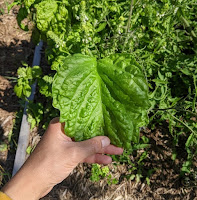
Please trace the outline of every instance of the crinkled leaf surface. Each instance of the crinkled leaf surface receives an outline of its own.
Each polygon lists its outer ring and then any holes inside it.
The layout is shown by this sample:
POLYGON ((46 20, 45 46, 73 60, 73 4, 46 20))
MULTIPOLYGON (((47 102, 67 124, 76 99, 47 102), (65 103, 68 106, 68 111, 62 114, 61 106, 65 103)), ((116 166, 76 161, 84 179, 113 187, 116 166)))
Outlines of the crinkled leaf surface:
POLYGON ((60 122, 65 122, 65 133, 77 141, 85 140, 98 135, 105 135, 109 137, 114 145, 121 146, 126 148, 130 148, 131 141, 138 142, 139 136, 139 127, 143 126, 148 122, 147 111, 149 107, 148 94, 148 87, 141 68, 132 56, 128 54, 115 54, 110 57, 96 61, 96 58, 79 54, 75 54, 75 55, 67 57, 55 76, 54 79, 52 88, 53 102, 54 107, 60 109, 60 122))
POLYGON ((42 31, 45 32, 47 31, 51 21, 54 16, 54 14, 57 10, 57 8, 58 6, 56 1, 54 0, 44 0, 42 1, 38 4, 35 5, 35 7, 37 11, 37 16, 36 14, 37 22, 37 28, 42 31))

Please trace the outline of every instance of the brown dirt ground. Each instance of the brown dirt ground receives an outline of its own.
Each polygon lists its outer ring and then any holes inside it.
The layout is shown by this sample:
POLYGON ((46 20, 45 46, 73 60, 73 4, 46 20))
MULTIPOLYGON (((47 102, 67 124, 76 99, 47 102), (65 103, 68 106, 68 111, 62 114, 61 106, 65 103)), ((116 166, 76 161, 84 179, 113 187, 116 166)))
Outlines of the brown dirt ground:
MULTIPOLYGON (((83 165, 79 165, 67 179, 53 189, 43 200, 62 200, 66 199, 75 200, 142 200, 150 200, 154 199, 159 200, 169 199, 178 200, 197 200, 197 187, 185 187, 182 185, 178 174, 185 155, 184 149, 181 149, 176 160, 172 162, 172 138, 165 128, 157 128, 156 130, 152 131, 145 129, 143 134, 150 139, 151 148, 148 151, 148 157, 145 161, 144 168, 145 171, 149 169, 156 169, 150 179, 151 185, 149 186, 142 182, 129 181, 122 175, 127 175, 128 171, 131 166, 123 164, 116 165, 112 164, 109 166, 113 177, 120 180, 118 184, 109 186, 106 180, 102 180, 98 183, 94 183, 89 180, 90 174, 90 166, 85 164, 83 165)), ((14 82, 16 75, 17 69, 21 64, 21 60, 31 64, 34 47, 31 41, 31 33, 26 33, 18 28, 16 20, 17 7, 14 7, 9 14, 0 15, 0 143, 8 143, 8 139, 13 128, 16 114, 20 109, 17 97, 15 95, 13 90, 14 82)), ((12 171, 15 146, 10 146, 10 149, 0 152, 0 183, 7 181, 12 171)), ((32 132, 30 143, 32 145, 36 144, 39 139, 39 135, 36 133, 40 131, 36 129, 32 132)), ((0 0, 0 8, 6 10, 6 8, 4 0, 0 0)), ((131 161, 135 162, 135 155, 130 157, 131 161)), ((140 154, 144 152, 142 151, 137 153, 140 154)), ((193 164, 197 167, 197 163, 193 164)))

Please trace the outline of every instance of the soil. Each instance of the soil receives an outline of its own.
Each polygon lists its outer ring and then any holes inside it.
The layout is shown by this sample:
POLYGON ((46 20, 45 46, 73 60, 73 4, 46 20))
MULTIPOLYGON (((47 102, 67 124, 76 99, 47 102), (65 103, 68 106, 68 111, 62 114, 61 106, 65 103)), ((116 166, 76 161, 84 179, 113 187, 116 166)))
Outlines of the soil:
MULTIPOLYGON (((197 200, 197 187, 194 185, 184 186, 179 176, 180 169, 187 153, 184 150, 184 146, 180 146, 177 158, 174 161, 171 159, 173 150, 172 138, 165 125, 152 130, 147 128, 143 130, 142 134, 149 138, 150 147, 147 151, 148 155, 144 162, 142 170, 142 174, 147 174, 149 169, 154 169, 150 177, 150 187, 143 178, 141 182, 126 179, 129 175, 129 171, 132 166, 124 163, 117 164, 113 163, 109 166, 112 177, 120 181, 116 184, 109 185, 106 179, 96 182, 89 181, 91 166, 86 164, 78 166, 70 176, 64 181, 53 189, 43 200, 61 200, 65 199, 76 200, 143 200, 161 199, 186 200, 197 200)), ((18 9, 16 5, 7 15, 6 5, 4 0, 0 0, 0 76, 0 144, 7 144, 8 148, 0 149, 0 182, 2 187, 11 176, 19 129, 21 108, 19 100, 14 93, 13 88, 16 80, 17 68, 21 66, 22 61, 31 64, 34 50, 34 46, 31 40, 31 32, 24 32, 17 26, 16 16, 18 9), (6 13, 2 15, 2 10, 6 13)), ((42 129, 34 129, 31 134, 30 143, 32 147, 40 140, 40 133, 44 133, 42 129)), ((130 157, 131 161, 136 164, 136 160, 144 151, 140 150, 130 157)), ((193 166, 197 168, 197 161, 196 159, 193 166)))

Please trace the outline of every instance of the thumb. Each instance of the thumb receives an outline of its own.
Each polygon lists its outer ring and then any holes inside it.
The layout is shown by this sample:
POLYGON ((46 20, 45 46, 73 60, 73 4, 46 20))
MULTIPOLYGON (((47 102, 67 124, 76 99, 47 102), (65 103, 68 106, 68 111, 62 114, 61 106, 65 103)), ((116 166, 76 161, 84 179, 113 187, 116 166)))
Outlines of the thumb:
POLYGON ((110 139, 108 137, 104 136, 97 136, 93 138, 81 142, 77 142, 77 144, 80 156, 81 156, 81 160, 83 161, 85 159, 90 156, 101 152, 103 148, 104 148, 110 145, 110 139))

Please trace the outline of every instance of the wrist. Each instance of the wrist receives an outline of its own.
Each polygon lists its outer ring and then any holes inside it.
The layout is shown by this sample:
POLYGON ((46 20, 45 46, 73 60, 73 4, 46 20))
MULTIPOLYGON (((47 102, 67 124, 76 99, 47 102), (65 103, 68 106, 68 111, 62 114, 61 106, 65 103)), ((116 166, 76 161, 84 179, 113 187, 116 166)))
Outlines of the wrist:
POLYGON ((37 200, 41 198, 49 192, 52 188, 52 187, 47 186, 41 176, 37 174, 35 176, 35 173, 29 170, 26 171, 26 169, 21 169, 2 189, 2 191, 6 194, 13 200, 37 200))

